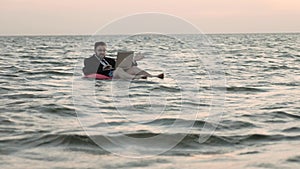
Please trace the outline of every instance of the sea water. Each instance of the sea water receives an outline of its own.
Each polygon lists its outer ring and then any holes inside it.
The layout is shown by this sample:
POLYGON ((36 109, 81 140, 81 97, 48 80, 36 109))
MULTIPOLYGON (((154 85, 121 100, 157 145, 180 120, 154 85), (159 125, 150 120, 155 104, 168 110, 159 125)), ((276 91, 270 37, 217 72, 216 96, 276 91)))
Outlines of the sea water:
POLYGON ((21 168, 162 168, 299 168, 300 164, 300 48, 300 34, 227 34, 205 35, 149 35, 127 36, 123 35, 101 36, 12 36, 0 37, 0 90, 1 96, 0 113, 0 168, 6 169, 21 168), (145 58, 138 62, 138 66, 153 74, 165 73, 165 79, 149 78, 145 80, 122 81, 118 80, 102 81, 82 78, 83 59, 93 55, 93 46, 95 41, 105 41, 107 45, 107 56, 115 58, 118 50, 131 50, 143 53, 145 58), (201 140, 201 136, 206 130, 207 137, 201 140))

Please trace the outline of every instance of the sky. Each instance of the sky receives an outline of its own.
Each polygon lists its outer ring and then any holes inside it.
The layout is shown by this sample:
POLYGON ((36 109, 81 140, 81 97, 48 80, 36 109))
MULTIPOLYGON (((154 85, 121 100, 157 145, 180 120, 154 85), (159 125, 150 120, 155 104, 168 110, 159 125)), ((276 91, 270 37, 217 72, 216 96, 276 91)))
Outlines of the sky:
MULTIPOLYGON (((286 32, 300 32, 300 0, 105 0, 8 0, 0 0, 0 35, 89 35, 93 34, 98 30, 121 18, 123 19, 132 15, 152 12, 166 14, 183 19, 187 23, 194 25, 204 33, 263 33, 286 32)), ((160 27, 168 28, 169 23, 162 19, 161 22, 154 22, 154 24, 160 24, 160 27)), ((174 33, 181 33, 181 29, 177 29, 173 28, 174 33)), ((127 33, 126 32, 116 32, 116 34, 127 33)), ((144 19, 141 23, 146 24, 144 19)))

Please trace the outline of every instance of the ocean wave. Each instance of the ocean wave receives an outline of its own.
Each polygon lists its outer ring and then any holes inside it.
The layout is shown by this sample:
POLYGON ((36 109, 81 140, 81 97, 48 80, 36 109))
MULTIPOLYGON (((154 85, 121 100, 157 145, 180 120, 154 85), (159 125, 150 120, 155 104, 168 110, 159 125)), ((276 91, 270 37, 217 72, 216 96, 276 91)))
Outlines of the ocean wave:
POLYGON ((211 90, 214 89, 219 90, 223 90, 229 92, 267 92, 267 90, 265 89, 250 87, 241 87, 235 86, 232 86, 228 87, 210 87, 212 88, 206 87, 201 87, 207 90, 211 90))
POLYGON ((152 88, 151 91, 161 90, 169 92, 180 92, 181 91, 180 88, 170 87, 164 86, 160 85, 162 86, 152 88))
MULTIPOLYGON (((277 110, 279 111, 268 111, 263 113, 251 114, 244 114, 240 117, 242 118, 246 117, 254 120, 262 120, 263 122, 272 123, 276 122, 285 123, 289 121, 291 119, 296 119, 296 120, 300 119, 300 116, 295 114, 290 113, 290 112, 283 111, 277 110)), ((280 108, 275 107, 268 110, 277 109, 282 109, 279 107, 280 108)))
POLYGON ((278 82, 280 83, 272 83, 273 85, 286 86, 300 86, 300 83, 296 82, 291 82, 287 83, 283 82, 278 82))
POLYGON ((95 138, 98 140, 106 140, 109 138, 117 139, 121 139, 125 136, 133 138, 148 138, 160 135, 166 136, 164 137, 169 138, 183 138, 176 146, 177 149, 180 148, 184 149, 189 148, 198 148, 204 145, 209 146, 225 146, 242 145, 247 146, 252 144, 263 143, 268 143, 278 141, 300 141, 300 135, 292 136, 288 136, 280 134, 275 135, 259 134, 235 135, 230 136, 212 135, 203 143, 199 143, 199 134, 183 134, 185 133, 166 134, 158 133, 142 132, 140 133, 119 134, 114 136, 110 135, 93 135, 90 137, 85 135, 69 134, 47 134, 40 136, 32 135, 29 137, 14 140, 8 139, 10 140, 1 139, 0 143, 10 143, 15 142, 19 143, 24 146, 36 147, 43 146, 62 146, 64 147, 73 146, 94 147, 98 145, 91 138, 95 138))
POLYGON ((2 95, 3 98, 14 99, 19 99, 34 98, 49 98, 49 95, 32 94, 26 93, 16 93, 14 94, 6 94, 2 95))
POLYGON ((286 160, 288 162, 294 162, 299 164, 300 162, 300 156, 299 155, 297 156, 291 157, 286 160))
POLYGON ((287 118, 285 117, 300 119, 300 115, 294 115, 294 114, 283 111, 275 111, 270 113, 275 117, 282 118, 287 118))
POLYGON ((56 114, 62 116, 74 116, 75 118, 76 114, 75 109, 73 107, 65 105, 52 104, 50 103, 51 104, 46 104, 38 106, 39 107, 35 106, 28 107, 28 109, 33 110, 44 113, 56 114))
POLYGON ((264 69, 263 71, 268 71, 281 70, 285 70, 289 69, 294 70, 299 70, 299 68, 297 67, 292 67, 284 65, 275 65, 277 66, 273 65, 275 66, 270 66, 264 69))
POLYGON ((283 129, 282 132, 299 132, 300 134, 300 127, 288 127, 290 128, 283 129))
POLYGON ((218 124, 218 128, 216 129, 223 130, 239 130, 245 128, 249 128, 254 129, 252 128, 256 128, 258 127, 254 124, 250 122, 244 121, 238 121, 228 120, 224 120, 222 121, 218 124))
POLYGON ((54 71, 56 70, 51 71, 47 70, 48 71, 25 71, 26 74, 31 75, 42 75, 40 74, 44 75, 48 75, 46 76, 53 75, 68 76, 72 76, 73 74, 73 72, 59 71, 54 71))

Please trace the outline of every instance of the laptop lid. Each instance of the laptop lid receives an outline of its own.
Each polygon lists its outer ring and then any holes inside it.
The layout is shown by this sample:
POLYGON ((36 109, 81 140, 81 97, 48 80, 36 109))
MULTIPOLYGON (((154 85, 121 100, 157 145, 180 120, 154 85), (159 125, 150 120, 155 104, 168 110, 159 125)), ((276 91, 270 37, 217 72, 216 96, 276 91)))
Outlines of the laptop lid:
POLYGON ((124 68, 122 69, 127 69, 131 67, 132 67, 132 65, 134 53, 133 51, 119 51, 117 55, 116 66, 117 67, 124 68))

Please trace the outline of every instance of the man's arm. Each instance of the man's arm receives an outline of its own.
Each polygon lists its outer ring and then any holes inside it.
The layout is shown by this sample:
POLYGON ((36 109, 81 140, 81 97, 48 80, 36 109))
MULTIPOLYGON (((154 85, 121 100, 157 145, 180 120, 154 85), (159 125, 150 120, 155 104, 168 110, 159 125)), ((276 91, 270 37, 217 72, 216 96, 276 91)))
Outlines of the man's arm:
POLYGON ((88 65, 87 61, 88 63, 87 58, 85 58, 84 61, 84 66, 82 70, 85 76, 86 75, 91 74, 89 67, 88 69, 88 65))
POLYGON ((116 60, 111 58, 106 58, 106 59, 109 63, 111 65, 112 69, 113 69, 117 68, 115 67, 116 63, 116 60))
POLYGON ((87 75, 97 73, 98 67, 100 65, 95 64, 91 58, 85 58, 84 61, 84 66, 82 70, 83 70, 84 75, 87 75))

